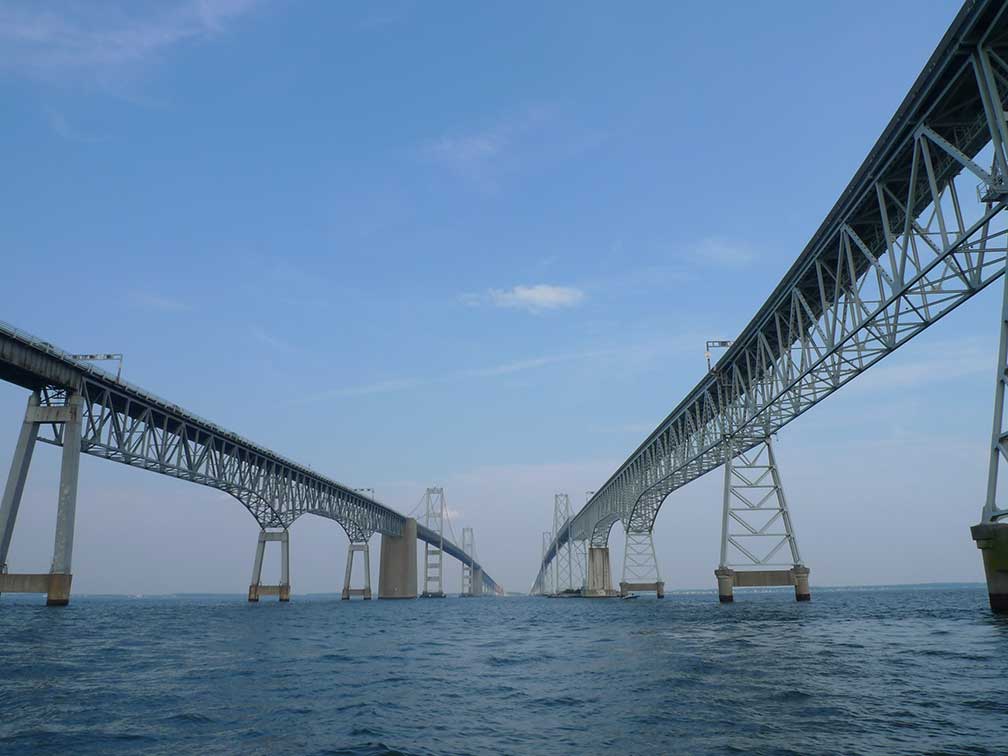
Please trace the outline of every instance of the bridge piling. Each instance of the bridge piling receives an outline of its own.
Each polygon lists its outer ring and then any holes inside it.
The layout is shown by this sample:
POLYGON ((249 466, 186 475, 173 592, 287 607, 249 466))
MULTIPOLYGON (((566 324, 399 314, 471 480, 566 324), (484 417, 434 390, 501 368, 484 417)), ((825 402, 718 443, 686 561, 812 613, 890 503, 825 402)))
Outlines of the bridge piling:
POLYGON ((724 444, 725 471, 724 480, 720 563, 714 573, 717 581, 719 603, 731 603, 734 599, 734 587, 794 586, 796 602, 810 601, 809 570, 802 562, 770 436, 766 436, 762 441, 746 451, 737 453, 731 441, 724 444), (777 555, 786 547, 791 559, 783 561, 777 555))
POLYGON ((620 596, 624 597, 636 591, 654 591, 658 599, 664 598, 664 582, 661 578, 653 543, 652 530, 636 531, 628 528, 626 532, 626 543, 624 555, 623 575, 620 584, 620 596))
POLYGON ((588 550, 587 584, 584 596, 592 598, 613 597, 619 596, 617 592, 613 590, 612 584, 610 556, 608 547, 602 547, 590 546, 588 550))
POLYGON ((47 593, 47 606, 64 606, 69 603, 72 578, 72 558, 81 440, 83 401, 79 393, 67 391, 62 405, 40 406, 40 396, 37 391, 30 396, 0 508, 0 592, 47 593), (50 572, 46 574, 12 574, 8 572, 6 561, 39 426, 43 423, 60 426, 55 442, 62 446, 61 466, 53 557, 50 572))
POLYGON ((998 473, 1003 463, 1008 457, 1008 423, 1005 418, 1005 399, 1008 392, 1008 275, 1004 275, 1000 321, 1000 336, 996 377, 986 497, 981 516, 981 522, 971 528, 971 535, 981 553, 988 590, 990 608, 995 613, 1001 614, 1008 613, 1008 522, 999 522, 1003 518, 1008 518, 1008 509, 998 505, 998 473))
POLYGON ((33 392, 29 398, 26 413, 15 449, 0 508, 0 573, 6 573, 8 556, 12 535, 18 512, 38 433, 38 424, 30 419, 33 409, 39 406, 39 393, 33 392))
POLYGON ((366 600, 372 600, 370 573, 369 544, 366 540, 359 543, 350 543, 348 550, 344 584, 341 596, 341 600, 350 600, 351 596, 359 596, 366 600), (363 557, 364 584, 362 588, 353 588, 351 582, 352 568, 354 556, 358 552, 362 553, 363 557))
POLYGON ((266 595, 277 595, 280 602, 288 602, 290 597, 289 556, 289 531, 285 529, 277 531, 269 531, 262 528, 258 538, 251 580, 248 595, 248 602, 258 602, 260 597, 266 595), (269 541, 279 542, 281 546, 281 579, 279 585, 266 585, 261 583, 261 576, 265 545, 269 541))
POLYGON ((379 599, 417 599, 417 521, 413 518, 406 518, 400 536, 382 535, 379 571, 379 599))

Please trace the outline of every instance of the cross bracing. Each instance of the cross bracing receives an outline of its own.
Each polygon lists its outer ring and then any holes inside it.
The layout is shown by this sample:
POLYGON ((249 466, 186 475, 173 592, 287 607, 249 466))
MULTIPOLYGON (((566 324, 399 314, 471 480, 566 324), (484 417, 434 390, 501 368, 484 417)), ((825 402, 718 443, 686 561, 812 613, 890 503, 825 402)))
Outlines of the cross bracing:
POLYGON ((758 312, 707 375, 625 461, 546 548, 540 574, 568 539, 589 539, 594 546, 605 546, 612 525, 621 520, 629 533, 651 530, 662 503, 671 492, 725 463, 726 448, 744 454, 1003 275, 1008 243, 1002 211, 1008 198, 1008 123, 1004 114, 1008 97, 1008 14, 1003 3, 979 0, 965 3, 890 122, 818 230, 758 312))
MULTIPOLYGON (((288 528, 300 515, 312 514, 338 521, 353 544, 364 542, 376 533, 393 536, 401 535, 406 518, 375 499, 268 450, 90 364, 76 360, 71 355, 38 338, 0 322, 0 378, 38 392, 41 412, 62 408, 70 392, 82 397, 81 452, 225 491, 241 502, 263 528, 288 528)), ((43 424, 37 440, 62 446, 63 423, 43 424)), ((480 570, 481 566, 457 544, 443 538, 443 552, 480 570)), ((418 523, 417 538, 427 543, 441 544, 443 535, 418 523)), ((490 590, 497 590, 497 584, 483 571, 483 580, 490 590)))

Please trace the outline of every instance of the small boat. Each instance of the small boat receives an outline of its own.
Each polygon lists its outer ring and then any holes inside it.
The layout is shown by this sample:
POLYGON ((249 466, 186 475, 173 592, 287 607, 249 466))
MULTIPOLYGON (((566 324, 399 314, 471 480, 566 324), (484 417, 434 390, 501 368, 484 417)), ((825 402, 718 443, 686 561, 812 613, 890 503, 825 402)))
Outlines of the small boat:
POLYGON ((632 593, 621 597, 624 600, 635 599, 639 598, 637 594, 632 593))

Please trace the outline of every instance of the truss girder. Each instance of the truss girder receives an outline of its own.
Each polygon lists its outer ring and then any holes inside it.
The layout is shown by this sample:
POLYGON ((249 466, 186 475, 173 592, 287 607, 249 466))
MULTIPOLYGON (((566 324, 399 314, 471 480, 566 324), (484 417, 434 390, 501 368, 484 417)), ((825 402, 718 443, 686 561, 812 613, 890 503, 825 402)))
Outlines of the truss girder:
POLYGON ((541 573, 564 540, 588 539, 601 546, 617 518, 631 532, 650 530, 664 500, 671 492, 724 463, 726 447, 744 454, 1003 275, 1008 244, 1002 211, 1008 198, 1008 126, 1004 117, 1008 90, 1008 15, 1000 2, 967 2, 890 123, 820 228, 763 306, 713 369, 595 494, 545 551, 541 573))

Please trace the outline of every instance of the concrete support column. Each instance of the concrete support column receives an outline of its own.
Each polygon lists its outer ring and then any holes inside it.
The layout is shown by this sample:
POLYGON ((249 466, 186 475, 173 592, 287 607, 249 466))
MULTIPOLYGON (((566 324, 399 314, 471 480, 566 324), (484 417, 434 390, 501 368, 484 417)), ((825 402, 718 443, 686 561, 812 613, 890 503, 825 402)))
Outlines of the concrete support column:
POLYGON ((33 409, 39 405, 39 396, 36 391, 29 397, 28 406, 15 449, 9 473, 0 504, 0 573, 6 573, 9 549, 16 520, 38 432, 38 424, 30 420, 33 409))
POLYGON ((794 580, 795 594, 796 601, 810 601, 811 597, 810 593, 809 578, 810 569, 803 566, 797 566, 792 568, 791 572, 794 580))
POLYGON ((971 527, 971 534, 982 554, 990 606, 993 612, 1001 614, 1008 614, 1008 523, 983 523, 971 527))
POLYGON ((613 597, 618 595, 613 589, 612 585, 610 556, 608 547, 598 547, 590 546, 588 550, 587 583, 585 597, 613 597))
POLYGON ((72 574, 72 555, 81 443, 82 412, 83 400, 79 394, 71 394, 67 400, 65 421, 63 427, 63 442, 54 550, 50 581, 47 594, 47 606, 64 606, 69 603, 72 574))
POLYGON ((719 602, 724 603, 729 603, 733 602, 734 570, 726 568, 719 568, 715 570, 715 574, 717 581, 719 602))
POLYGON ((372 596, 370 576, 369 545, 367 541, 360 543, 351 543, 348 550, 345 577, 341 598, 348 601, 353 596, 360 596, 366 600, 370 600, 372 596), (354 555, 357 551, 363 553, 364 588, 353 588, 351 584, 351 578, 354 555))
POLYGON ((277 595, 280 602, 288 602, 290 597, 289 540, 289 531, 285 529, 278 531, 268 531, 264 529, 259 533, 248 595, 248 602, 258 602, 261 595, 277 595), (267 541, 279 542, 281 546, 281 582, 277 585, 267 585, 261 583, 262 565, 267 541))
POLYGON ((379 599, 417 599, 417 524, 415 519, 409 517, 404 521, 401 536, 382 535, 379 572, 379 599))
POLYGON ((476 597, 482 596, 484 593, 484 576, 482 568, 474 566, 472 574, 472 595, 476 597))

